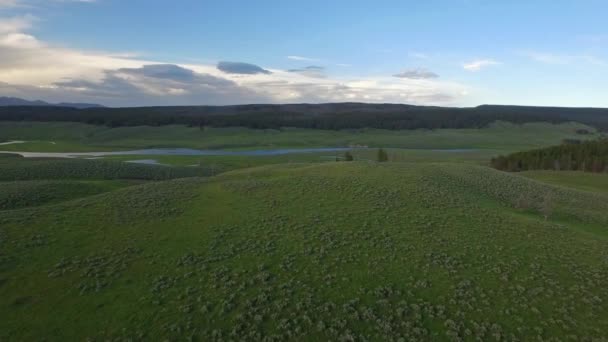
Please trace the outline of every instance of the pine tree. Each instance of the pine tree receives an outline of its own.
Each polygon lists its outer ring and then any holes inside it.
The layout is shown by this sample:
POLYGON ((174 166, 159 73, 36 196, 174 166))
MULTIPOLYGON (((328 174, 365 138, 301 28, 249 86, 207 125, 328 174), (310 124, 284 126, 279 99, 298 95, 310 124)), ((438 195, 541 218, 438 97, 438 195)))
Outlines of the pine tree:
POLYGON ((388 156, 387 152, 380 148, 377 153, 377 161, 380 162, 387 162, 388 160, 388 156))
POLYGON ((353 161, 354 159, 354 158, 350 151, 346 151, 344 155, 344 160, 347 161, 353 161))

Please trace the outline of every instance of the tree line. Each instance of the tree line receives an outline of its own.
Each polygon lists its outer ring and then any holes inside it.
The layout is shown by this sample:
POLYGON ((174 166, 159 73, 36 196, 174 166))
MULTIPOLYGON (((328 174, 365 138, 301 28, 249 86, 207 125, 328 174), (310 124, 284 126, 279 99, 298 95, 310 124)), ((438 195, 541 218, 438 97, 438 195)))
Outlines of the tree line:
POLYGON ((283 127, 293 127, 331 130, 372 128, 396 130, 405 129, 482 128, 495 121, 505 121, 519 124, 531 122, 543 122, 558 123, 574 121, 593 126, 601 130, 608 130, 608 109, 594 108, 562 108, 507 106, 493 106, 487 105, 470 108, 435 107, 387 104, 336 103, 332 104, 212 106, 153 107, 119 108, 90 108, 82 109, 59 107, 26 106, 0 107, 0 121, 78 122, 112 127, 135 126, 185 125, 193 127, 245 127, 257 129, 279 129, 283 127))
POLYGON ((569 141, 557 146, 534 150, 514 153, 506 156, 500 156, 492 159, 491 163, 493 167, 500 170, 514 172, 530 170, 556 170, 596 172, 608 172, 608 139, 601 139, 590 141, 569 141))

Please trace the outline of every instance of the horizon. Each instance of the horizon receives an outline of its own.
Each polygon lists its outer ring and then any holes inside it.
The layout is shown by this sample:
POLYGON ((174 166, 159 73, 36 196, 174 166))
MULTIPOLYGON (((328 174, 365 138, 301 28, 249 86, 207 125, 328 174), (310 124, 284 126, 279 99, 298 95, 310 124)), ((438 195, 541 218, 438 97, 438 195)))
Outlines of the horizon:
POLYGON ((386 1, 363 4, 339 1, 328 4, 318 1, 294 4, 277 1, 208 3, 186 0, 175 6, 162 1, 72 0, 0 0, 0 95, 48 102, 93 103, 109 107, 207 106, 251 104, 383 103, 466 108, 489 105, 584 108, 608 108, 606 80, 608 76, 608 30, 603 13, 608 12, 608 4, 596 0, 574 1, 516 1, 508 3, 476 0, 418 2, 386 1))
MULTIPOLYGON (((408 103, 374 102, 319 102, 315 103, 309 102, 296 102, 274 103, 245 103, 218 105, 196 104, 172 105, 151 105, 115 106, 107 106, 96 103, 74 102, 61 101, 57 102, 49 102, 38 99, 28 99, 24 98, 0 96, 0 100, 4 98, 22 100, 33 103, 40 101, 44 102, 53 107, 65 107, 69 108, 69 106, 60 106, 67 104, 82 104, 98 106, 100 107, 95 107, 75 108, 78 109, 101 108, 111 109, 132 108, 147 108, 176 107, 223 107, 246 106, 279 106, 302 105, 314 105, 318 106, 327 105, 353 104, 362 105, 397 105, 421 107, 433 107, 444 108, 465 109, 476 108, 485 106, 500 107, 518 107, 541 108, 579 109, 608 109, 608 107, 588 107, 583 106, 579 107, 567 106, 521 105, 513 104, 501 104, 485 103, 469 106, 453 106, 431 105, 419 105, 408 103)), ((0 107, 30 107, 30 105, 4 105, 0 104, 0 107)))

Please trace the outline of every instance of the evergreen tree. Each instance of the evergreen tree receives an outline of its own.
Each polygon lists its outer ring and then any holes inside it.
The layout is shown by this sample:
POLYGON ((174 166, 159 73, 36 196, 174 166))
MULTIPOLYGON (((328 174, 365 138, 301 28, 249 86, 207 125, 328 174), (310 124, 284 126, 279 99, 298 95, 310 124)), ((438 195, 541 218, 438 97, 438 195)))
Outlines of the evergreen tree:
POLYGON ((513 172, 529 170, 574 170, 588 172, 606 172, 608 165, 608 139, 601 139, 599 140, 587 141, 576 144, 568 143, 543 149, 534 150, 525 152, 519 152, 506 156, 501 156, 491 159, 491 165, 496 169, 513 172))
POLYGON ((377 153, 377 161, 380 162, 387 162, 388 160, 388 156, 387 152, 380 148, 377 153))
POLYGON ((354 158, 351 152, 350 151, 346 151, 344 155, 344 160, 347 161, 353 161, 354 159, 354 158))

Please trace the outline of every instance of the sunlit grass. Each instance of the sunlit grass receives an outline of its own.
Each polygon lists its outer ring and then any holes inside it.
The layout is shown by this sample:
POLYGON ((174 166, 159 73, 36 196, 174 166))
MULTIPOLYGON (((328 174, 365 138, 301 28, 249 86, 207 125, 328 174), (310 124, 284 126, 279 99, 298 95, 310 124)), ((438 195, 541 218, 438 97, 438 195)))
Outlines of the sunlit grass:
POLYGON ((156 339, 232 340, 505 340, 602 338, 608 326, 608 312, 603 302, 608 296, 608 241, 604 229, 608 220, 608 205, 603 195, 557 187, 480 166, 458 163, 412 163, 335 162, 322 164, 267 165, 233 171, 208 179, 194 178, 146 184, 43 207, 0 212, 0 303, 0 338, 10 340, 156 339), (551 211, 545 220, 541 202, 551 193, 551 211), (529 205, 521 206, 522 195, 529 205))

